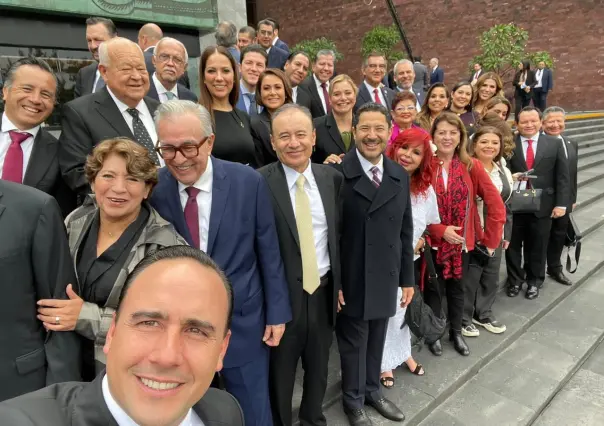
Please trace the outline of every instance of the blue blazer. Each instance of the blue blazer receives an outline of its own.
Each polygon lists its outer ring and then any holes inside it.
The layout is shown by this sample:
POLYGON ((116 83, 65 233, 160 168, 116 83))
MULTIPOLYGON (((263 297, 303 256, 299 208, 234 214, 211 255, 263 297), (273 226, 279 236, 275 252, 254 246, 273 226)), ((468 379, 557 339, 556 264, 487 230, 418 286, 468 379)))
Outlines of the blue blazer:
POLYGON ((289 56, 288 52, 276 46, 272 46, 268 54, 268 61, 267 68, 275 68, 283 70, 285 64, 289 56))
MULTIPOLYGON (((269 189, 263 177, 250 167, 241 164, 223 161, 212 157, 213 173, 212 202, 210 217, 207 253, 225 273, 233 287, 234 301, 230 343, 224 362, 225 368, 238 367, 261 355, 266 347, 262 340, 266 325, 286 324, 292 318, 288 287, 282 262, 269 189)), ((177 181, 165 167, 159 171, 159 182, 152 194, 151 203, 164 219, 172 223, 178 232, 192 245, 192 238, 186 223, 180 200, 177 181)))
POLYGON ((444 72, 441 67, 437 67, 436 70, 430 73, 430 85, 437 83, 443 83, 444 81, 444 72))
POLYGON ((290 52, 288 45, 279 38, 274 45, 275 46, 285 51, 289 54, 290 52))
POLYGON ((547 68, 544 68, 542 78, 542 91, 546 93, 553 89, 553 78, 551 69, 547 68))

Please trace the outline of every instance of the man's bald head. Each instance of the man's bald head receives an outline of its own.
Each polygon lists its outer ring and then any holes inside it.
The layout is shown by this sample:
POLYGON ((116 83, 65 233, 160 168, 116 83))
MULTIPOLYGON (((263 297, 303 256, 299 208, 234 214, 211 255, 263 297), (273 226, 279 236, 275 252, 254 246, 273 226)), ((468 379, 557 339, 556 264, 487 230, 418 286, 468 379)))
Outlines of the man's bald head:
POLYGON ((163 33, 161 29, 157 24, 152 23, 148 23, 143 25, 139 31, 138 38, 138 44, 143 51, 150 47, 155 46, 163 37, 163 33))
POLYGON ((131 108, 135 108, 145 95, 149 89, 149 76, 146 67, 142 50, 137 44, 125 38, 117 37, 106 42, 102 43, 99 49, 99 70, 107 86, 116 97, 122 102, 131 108))

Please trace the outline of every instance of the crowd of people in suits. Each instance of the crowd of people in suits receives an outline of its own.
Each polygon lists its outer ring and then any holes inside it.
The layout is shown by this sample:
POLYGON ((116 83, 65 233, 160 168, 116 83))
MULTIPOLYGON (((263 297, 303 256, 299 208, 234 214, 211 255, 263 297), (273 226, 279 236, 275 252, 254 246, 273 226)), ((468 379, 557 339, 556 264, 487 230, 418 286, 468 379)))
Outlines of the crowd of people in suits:
MULTIPOLYGON (((278 36, 279 24, 271 18, 239 30, 229 21, 218 24, 215 44, 202 51, 199 67, 199 95, 188 88, 186 47, 152 23, 142 26, 137 43, 119 36, 112 20, 88 18, 86 37, 94 62, 77 73, 76 98, 62 106, 62 130, 58 141, 42 125, 53 111, 58 80, 46 61, 31 57, 15 61, 7 73, 3 91, 5 105, 0 130, 0 282, 7 295, 0 304, 4 326, 0 343, 0 424, 50 424, 165 424, 292 425, 292 397, 300 360, 304 370, 302 399, 298 416, 302 425, 326 425, 323 407, 334 331, 340 356, 343 407, 351 425, 372 425, 364 406, 369 404, 388 420, 404 421, 403 410, 384 396, 383 389, 395 386, 393 370, 404 364, 412 374, 425 375, 424 367, 412 357, 412 335, 405 321, 406 309, 417 291, 436 315, 449 320, 449 338, 459 355, 471 355, 465 338, 480 336, 479 327, 498 335, 507 329, 493 311, 503 254, 508 269, 507 296, 517 297, 526 281, 526 299, 537 298, 547 273, 562 284, 573 285, 563 272, 560 260, 569 219, 577 197, 577 145, 564 137, 565 110, 524 106, 517 112, 515 132, 508 123, 512 107, 503 94, 501 77, 476 67, 473 76, 449 89, 435 57, 427 70, 419 58, 398 61, 390 71, 382 53, 369 53, 361 65, 363 80, 358 86, 348 74, 334 75, 336 53, 323 49, 314 57, 290 49, 278 36), (513 211, 513 193, 525 187, 542 190, 539 211, 525 214, 513 211), (427 279, 426 268, 435 267, 438 279, 427 279)), ((551 87, 545 72, 535 75, 524 65, 514 83, 524 94, 551 87)), ((430 352, 441 357, 446 346, 439 340, 429 343, 430 352)))

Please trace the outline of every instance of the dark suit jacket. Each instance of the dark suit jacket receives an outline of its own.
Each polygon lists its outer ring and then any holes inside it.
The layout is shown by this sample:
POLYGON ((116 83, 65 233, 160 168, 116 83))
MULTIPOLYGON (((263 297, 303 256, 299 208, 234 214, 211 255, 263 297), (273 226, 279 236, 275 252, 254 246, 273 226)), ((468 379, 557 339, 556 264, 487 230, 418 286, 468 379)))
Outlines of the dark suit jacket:
MULTIPOLYGON (((570 185, 570 192, 568 208, 577 202, 578 184, 578 154, 579 148, 577 142, 569 140, 568 138, 563 136, 563 140, 566 148, 567 148, 570 185)), ((569 212, 572 210, 568 210, 569 212)))
MULTIPOLYGON (((102 379, 105 374, 100 374, 93 382, 79 383, 73 382, 56 384, 32 393, 27 394, 0 404, 0 423, 4 426, 118 426, 105 402, 102 390, 102 379)), ((244 426, 242 410, 235 398, 226 392, 217 389, 209 388, 203 397, 192 408, 202 421, 205 426, 244 426)))
POLYGON ((546 93, 553 89, 553 77, 551 69, 547 68, 544 68, 542 78, 542 92, 546 93))
MULTIPOLYGON (((535 85, 536 84, 535 73, 533 70, 528 70, 526 79, 525 84, 531 88, 532 89, 535 85)), ((517 71, 514 77, 513 82, 516 91, 521 93, 524 94, 528 95, 524 90, 520 88, 520 80, 522 72, 523 71, 517 71)))
MULTIPOLYGON (((209 225, 208 247, 207 252, 226 274, 233 287, 234 304, 230 343, 225 359, 225 368, 238 367, 260 354, 264 349, 262 338, 266 325, 284 324, 292 320, 287 287, 280 254, 273 213, 267 184, 259 173, 248 166, 212 158, 213 177, 212 202, 209 225)), ((177 181, 166 168, 159 171, 159 183, 154 189, 151 199, 152 205, 192 246, 193 242, 186 223, 179 196, 177 181)))
MULTIPOLYGON (((413 92, 413 93, 416 97, 421 108, 422 104, 423 105, 425 98, 425 93, 426 93, 423 88, 417 88, 416 86, 412 86, 413 92)), ((405 89, 396 88, 398 89, 395 91, 395 95, 398 92, 402 91, 405 89)))
POLYGON ((252 116, 250 119, 250 130, 255 146, 256 164, 258 168, 274 162, 278 160, 276 153, 272 147, 270 133, 271 119, 266 109, 259 114, 252 116))
MULTIPOLYGON (((370 102, 375 102, 374 98, 374 94, 369 92, 364 82, 359 85, 359 91, 357 97, 356 103, 354 107, 355 113, 363 104, 370 102)), ((386 87, 382 87, 381 90, 384 97, 386 101, 387 105, 384 105, 389 112, 391 110, 392 102, 395 96, 396 95, 394 91, 386 87)))
POLYGON ((310 99, 311 104, 310 111, 313 118, 321 117, 327 114, 320 97, 313 75, 312 74, 302 82, 299 87, 304 90, 310 99))
MULTIPOLYGON (((65 217, 77 207, 75 194, 67 185, 63 179, 60 171, 58 157, 58 150, 59 144, 56 138, 41 126, 34 141, 32 150, 23 180, 23 184, 36 188, 54 197, 60 206, 63 217, 65 217)), ((0 131, 2 131, 1 126, 0 122, 0 131)))
POLYGON ((340 312, 346 315, 367 320, 388 318, 394 315, 398 302, 397 295, 398 287, 410 287, 414 285, 413 244, 413 225, 409 185, 409 176, 401 166, 384 156, 383 160, 384 168, 382 182, 379 188, 375 188, 363 170, 356 149, 346 154, 340 166, 344 175, 344 185, 340 195, 342 231, 340 243, 342 264, 342 287, 345 305, 340 312))
POLYGON ((311 116, 312 114, 312 101, 311 96, 307 89, 301 86, 298 86, 297 93, 296 104, 306 107, 310 112, 311 110, 311 116))
MULTIPOLYGON (((89 190, 89 186, 84 174, 84 165, 87 157, 98 143, 108 138, 121 137, 135 138, 106 87, 92 95, 76 99, 63 105, 62 112, 62 132, 59 139, 59 163, 64 179, 72 190, 76 192, 81 203, 89 190)), ((160 103, 152 98, 144 97, 145 102, 152 116, 160 103)))
MULTIPOLYGON (((471 73, 468 79, 469 82, 472 82, 475 74, 476 74, 476 71, 475 71, 471 73)), ((483 73, 483 69, 482 68, 478 71, 477 80, 483 73)))
POLYGON ((285 51, 289 54, 290 52, 288 45, 279 38, 276 42, 275 45, 275 46, 285 51))
POLYGON ((427 90, 430 84, 430 74, 426 66, 419 62, 413 62, 413 66, 415 74, 415 79, 413 85, 415 91, 416 86, 419 90, 420 88, 424 91, 427 90))
MULTIPOLYGON (((531 187, 543 190, 541 198, 541 206, 540 211, 534 214, 539 218, 551 216, 554 207, 565 207, 569 205, 570 180, 569 175, 569 166, 562 146, 558 138, 546 135, 541 133, 538 140, 533 169, 533 174, 538 177, 531 180, 531 187)), ((508 162, 509 167, 512 174, 519 172, 527 172, 527 167, 522 144, 519 134, 515 139, 515 148, 513 157, 508 162)))
MULTIPOLYGON (((0 401, 43 388, 48 385, 64 381, 81 380, 80 361, 80 338, 73 332, 47 332, 37 317, 37 301, 41 299, 66 298, 66 286, 71 283, 77 292, 78 288, 65 230, 59 208, 53 197, 28 186, 0 180, 0 290, 3 296, 0 300, 0 320, 3 325, 0 334, 0 401)), ((0 419, 0 424, 7 424, 0 419)))
POLYGON ((430 85, 440 82, 441 83, 445 82, 444 81, 444 72, 440 66, 438 66, 434 72, 433 70, 430 74, 430 85))
MULTIPOLYGON (((178 96, 180 100, 188 100, 192 101, 196 103, 198 102, 198 97, 193 92, 188 89, 183 85, 179 83, 177 83, 178 96)), ((159 101, 159 96, 155 85, 153 79, 150 78, 150 87, 148 92, 146 96, 159 101)))
MULTIPOLYGON (((144 53, 144 57, 147 70, 150 78, 155 71, 155 67, 152 61, 153 56, 155 47, 151 47, 146 51, 144 53)), ((178 83, 184 86, 188 89, 190 89, 190 83, 187 70, 185 70, 184 74, 179 78, 178 83)))
POLYGON ((93 91, 94 82, 96 77, 96 72, 98 68, 98 64, 96 61, 78 70, 76 77, 76 81, 74 89, 74 99, 86 95, 91 94, 93 91))
MULTIPOLYGON (((289 293, 292 312, 292 320, 295 322, 303 308, 303 272, 298 230, 284 170, 280 162, 275 162, 258 170, 266 180, 270 189, 280 248, 289 289, 289 293)), ((319 191, 325 212, 328 230, 328 250, 330 260, 333 286, 329 291, 331 298, 331 324, 335 326, 338 296, 338 291, 341 287, 339 248, 339 196, 343 181, 342 175, 330 166, 315 164, 311 165, 319 191)))
MULTIPOLYGON (((331 114, 313 119, 316 133, 316 139, 315 148, 311 158, 314 163, 323 163, 330 154, 337 154, 335 155, 345 154, 347 151, 336 123, 335 119, 332 114, 331 114)), ((355 146, 354 138, 352 138, 349 150, 353 150, 355 146)))
POLYGON ((288 52, 276 46, 272 46, 269 51, 268 56, 267 68, 276 68, 282 70, 289 56, 288 52))

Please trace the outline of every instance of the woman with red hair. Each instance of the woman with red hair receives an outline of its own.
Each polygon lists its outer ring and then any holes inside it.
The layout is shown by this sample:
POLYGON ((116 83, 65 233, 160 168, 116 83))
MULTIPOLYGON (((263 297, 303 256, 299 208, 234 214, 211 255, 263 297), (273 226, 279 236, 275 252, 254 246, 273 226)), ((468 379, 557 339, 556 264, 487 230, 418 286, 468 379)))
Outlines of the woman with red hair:
MULTIPOLYGON (((417 127, 413 127, 401 132, 386 149, 386 156, 402 165, 410 176, 411 202, 414 228, 413 235, 413 242, 415 249, 415 273, 416 285, 420 280, 420 252, 423 248, 425 242, 422 236, 428 225, 440 223, 436 194, 431 185, 433 167, 430 135, 422 129, 417 127)), ((389 320, 382 361, 382 372, 380 381, 384 387, 391 388, 394 384, 393 370, 404 362, 412 373, 418 375, 424 375, 424 368, 411 357, 411 336, 408 326, 401 328, 405 315, 406 308, 398 307, 395 316, 389 320)), ((399 289, 399 298, 403 291, 399 289)))

